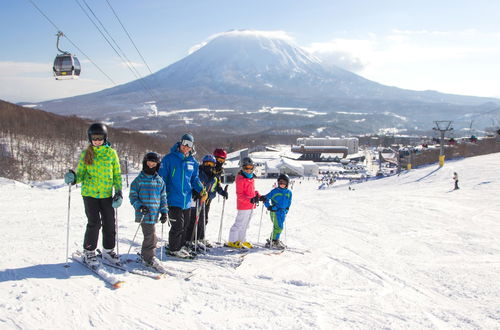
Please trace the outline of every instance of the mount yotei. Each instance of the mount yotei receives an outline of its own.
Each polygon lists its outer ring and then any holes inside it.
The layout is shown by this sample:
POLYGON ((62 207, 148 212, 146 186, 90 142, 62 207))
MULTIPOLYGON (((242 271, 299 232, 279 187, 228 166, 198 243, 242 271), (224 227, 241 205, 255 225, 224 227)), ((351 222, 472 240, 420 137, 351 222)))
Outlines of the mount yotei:
MULTIPOLYGON (((179 61, 147 77, 95 93, 39 103, 41 109, 61 114, 74 115, 113 122, 118 125, 138 129, 152 129, 161 130, 182 125, 199 126, 237 133, 265 130, 282 134, 293 132, 297 134, 309 134, 321 130, 324 134, 374 132, 384 129, 406 130, 410 129, 425 130, 431 128, 434 120, 454 120, 456 127, 468 127, 471 116, 498 108, 500 100, 480 97, 444 94, 433 91, 413 91, 381 85, 341 68, 323 64, 321 60, 303 50, 288 39, 275 37, 265 32, 243 30, 226 32, 215 36, 202 47, 179 61)), ((490 118, 483 118, 486 123, 490 118)))

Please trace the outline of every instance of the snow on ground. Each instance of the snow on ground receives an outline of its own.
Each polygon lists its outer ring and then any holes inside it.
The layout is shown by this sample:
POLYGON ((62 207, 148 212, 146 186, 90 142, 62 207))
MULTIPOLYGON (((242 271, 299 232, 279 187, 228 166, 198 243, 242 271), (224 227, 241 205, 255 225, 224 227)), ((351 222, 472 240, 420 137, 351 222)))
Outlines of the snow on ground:
MULTIPOLYGON (((329 190, 317 190, 318 184, 312 181, 294 182, 294 201, 287 220, 286 243, 297 250, 277 255, 265 255, 262 251, 201 258, 194 261, 167 260, 169 269, 194 273, 188 282, 181 276, 157 280, 131 275, 122 276, 127 283, 115 291, 81 265, 69 262, 70 267, 65 269, 68 188, 53 189, 35 188, 5 179, 0 179, 0 254, 0 329, 246 329, 431 328, 500 329, 500 205, 498 201, 500 177, 498 169, 500 153, 446 163, 442 169, 431 166, 383 179, 354 185, 352 190, 342 183, 329 190), (452 171, 459 173, 461 190, 453 191, 452 171)), ((86 222, 79 190, 73 190, 71 196, 70 251, 80 249, 86 222)), ((119 211, 120 253, 126 254, 136 229, 130 204, 125 201, 119 211)), ((216 241, 223 201, 214 200, 208 226, 208 237, 216 241)), ((230 185, 230 199, 225 203, 223 236, 225 240, 235 216, 234 186, 230 185)), ((261 207, 255 211, 248 233, 249 240, 255 242, 258 236, 261 207)), ((259 178, 257 186, 261 193, 269 192, 274 181, 259 178)), ((272 230, 265 211, 260 241, 272 230)), ((140 236, 131 253, 139 248, 140 236)))

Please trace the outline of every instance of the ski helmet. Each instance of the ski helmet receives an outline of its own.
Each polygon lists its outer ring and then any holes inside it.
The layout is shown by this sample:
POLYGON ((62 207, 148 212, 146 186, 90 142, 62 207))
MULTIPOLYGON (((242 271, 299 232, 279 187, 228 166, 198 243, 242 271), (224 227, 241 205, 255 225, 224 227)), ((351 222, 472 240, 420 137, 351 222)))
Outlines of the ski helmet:
POLYGON ((255 166, 254 162, 253 161, 250 157, 244 157, 241 161, 241 167, 250 166, 255 166))
POLYGON ((143 169, 146 173, 150 174, 152 174, 147 172, 152 172, 147 164, 148 161, 155 162, 157 163, 156 168, 155 166, 154 171, 153 173, 159 170, 160 164, 160 156, 158 153, 154 152, 150 152, 146 154, 143 159, 143 169))
POLYGON ((193 138, 192 134, 186 133, 181 138, 180 143, 181 145, 185 145, 190 147, 193 148, 194 144, 194 136, 193 138))
POLYGON ((221 158, 226 159, 227 157, 227 153, 224 149, 220 148, 218 148, 214 150, 213 155, 218 158, 221 158))
POLYGON ((107 141, 107 137, 108 133, 106 125, 105 125, 101 123, 94 123, 90 125, 87 131, 88 137, 89 142, 93 143, 92 142, 91 136, 94 135, 103 135, 104 137, 104 143, 108 142, 107 141))
POLYGON ((288 187, 290 179, 288 175, 283 173, 279 175, 277 181, 280 182, 278 181, 282 180, 286 182, 286 187, 288 187))
POLYGON ((202 163, 209 162, 214 162, 212 163, 216 164, 216 160, 214 156, 212 155, 207 155, 203 157, 202 162, 202 163))

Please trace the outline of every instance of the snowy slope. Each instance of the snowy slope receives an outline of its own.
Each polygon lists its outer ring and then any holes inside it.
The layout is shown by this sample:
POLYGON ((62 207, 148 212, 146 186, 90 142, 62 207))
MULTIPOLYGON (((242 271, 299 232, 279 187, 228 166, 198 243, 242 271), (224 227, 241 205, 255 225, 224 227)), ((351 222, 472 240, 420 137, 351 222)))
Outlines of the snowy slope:
MULTIPOLYGON (((500 329, 500 206, 498 202, 500 177, 498 170, 500 153, 445 163, 445 168, 427 167, 385 179, 354 185, 351 191, 345 184, 329 190, 317 190, 318 183, 308 181, 294 184, 294 202, 289 214, 286 238, 287 244, 306 253, 285 252, 281 255, 267 255, 255 250, 245 256, 232 255, 189 261, 168 261, 169 268, 183 274, 193 270, 193 275, 188 282, 181 276, 158 280, 128 275, 124 287, 115 291, 82 266, 70 262, 70 268, 65 268, 68 189, 40 189, 7 180, 0 180, 0 254, 0 329, 151 329, 243 329, 428 328, 500 329), (453 171, 459 172, 461 189, 451 192, 453 171)), ((72 193, 70 251, 80 248, 86 223, 79 190, 72 193)), ((130 205, 125 202, 119 210, 120 253, 126 253, 136 228, 130 205)), ((208 228, 208 238, 217 239, 222 202, 214 201, 208 228)), ((234 187, 230 186, 230 198, 225 205, 224 238, 235 216, 234 187)), ((252 242, 257 240, 261 207, 255 212, 248 236, 252 242)), ((257 185, 261 192, 269 191, 274 181, 261 179, 257 185)), ((265 212, 261 240, 271 228, 265 212)))

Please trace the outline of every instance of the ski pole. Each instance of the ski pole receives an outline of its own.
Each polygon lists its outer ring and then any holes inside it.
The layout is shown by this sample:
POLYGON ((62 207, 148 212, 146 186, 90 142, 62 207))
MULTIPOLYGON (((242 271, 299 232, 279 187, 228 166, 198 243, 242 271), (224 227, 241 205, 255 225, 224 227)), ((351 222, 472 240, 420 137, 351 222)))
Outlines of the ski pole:
MULTIPOLYGON (((204 202, 202 207, 203 217, 203 223, 202 221, 203 227, 203 239, 206 239, 206 209, 205 204, 204 202)), ((204 243, 204 251, 206 254, 206 246, 204 243)))
MULTIPOLYGON (((223 205, 221 215, 220 226, 218 236, 218 244, 221 244, 221 239, 223 223, 223 218, 225 206, 226 198, 224 198, 223 201, 223 205)), ((225 189, 224 189, 227 194, 228 185, 226 183, 225 189)))
POLYGON ((201 209, 200 204, 200 200, 197 199, 196 202, 196 208, 195 221, 191 237, 191 240, 194 241, 195 246, 194 251, 197 252, 197 239, 199 218, 200 213, 201 209))
POLYGON ((161 239, 160 254, 160 258, 161 256, 160 260, 163 261, 164 245, 165 247, 164 242, 164 223, 162 223, 161 235, 161 239))
POLYGON ((257 242, 259 245, 260 241, 260 236, 262 221, 264 209, 264 202, 262 205, 261 215, 259 225, 258 238, 257 242))
POLYGON ((67 268, 69 267, 68 263, 69 255, 69 233, 70 217, 70 213, 71 195, 71 183, 69 183, 68 186, 69 186, 68 197, 68 206, 67 225, 67 235, 66 254, 65 267, 67 268))
POLYGON ((136 237, 143 220, 145 215, 143 214, 140 221, 136 231, 133 238, 132 242, 127 253, 127 255, 130 254, 131 249, 133 244, 135 243, 135 239, 136 237))

